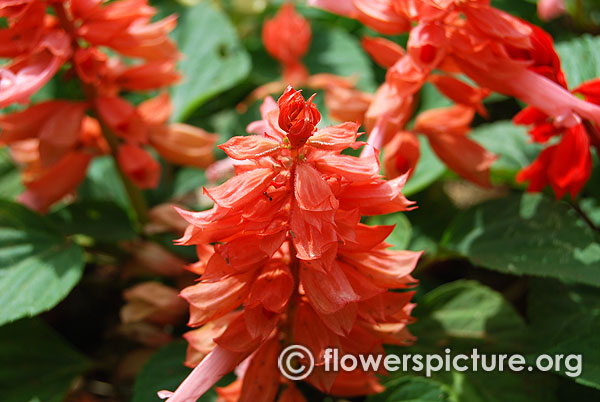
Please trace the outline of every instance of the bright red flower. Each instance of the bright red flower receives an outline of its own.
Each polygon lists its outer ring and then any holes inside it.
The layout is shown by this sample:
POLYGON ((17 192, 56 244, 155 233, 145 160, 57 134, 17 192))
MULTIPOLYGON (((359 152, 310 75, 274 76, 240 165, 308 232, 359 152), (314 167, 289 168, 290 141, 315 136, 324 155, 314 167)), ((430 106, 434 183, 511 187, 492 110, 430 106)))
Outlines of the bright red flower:
POLYGON ((558 144, 550 146, 543 150, 535 161, 517 175, 517 182, 529 182, 528 191, 541 191, 549 184, 552 188, 558 200, 568 193, 574 198, 581 190, 591 175, 592 161, 590 150, 590 140, 583 125, 578 125, 566 130, 558 144))
MULTIPOLYGON (((534 107, 527 107, 513 118, 514 124, 529 125, 533 127, 528 131, 533 140, 540 143, 547 143, 552 137, 560 136, 561 140, 557 144, 549 146, 543 150, 532 164, 521 171, 517 176, 517 182, 529 182, 528 190, 535 192, 541 191, 549 184, 552 188, 558 200, 568 193, 574 198, 582 189, 591 175, 592 165, 591 146, 600 147, 600 136, 597 124, 575 115, 575 125, 565 129, 562 122, 552 118, 534 107)), ((600 89, 599 80, 592 80, 573 90, 574 93, 583 95, 585 101, 594 104, 600 105, 600 89)))
MULTIPOLYGON (((335 1, 325 0, 310 0, 312 5, 359 20, 381 33, 409 32, 406 53, 396 44, 381 38, 364 40, 364 47, 376 62, 387 68, 386 82, 380 89, 366 115, 366 125, 370 136, 368 142, 378 148, 387 144, 397 135, 404 138, 394 142, 394 148, 389 150, 385 165, 396 173, 413 166, 417 153, 414 146, 402 139, 407 139, 405 123, 411 117, 407 107, 399 119, 397 113, 390 113, 416 94, 427 81, 433 83, 440 92, 458 104, 487 116, 481 102, 492 91, 514 96, 535 108, 527 110, 516 119, 526 124, 535 124, 532 134, 536 140, 543 141, 577 125, 582 121, 587 121, 586 130, 593 144, 597 137, 595 127, 600 124, 600 108, 592 101, 579 99, 568 91, 551 36, 541 29, 493 7, 485 0, 427 0, 411 1, 380 0, 373 2, 354 0, 335 1), (475 88, 457 79, 460 72, 482 87, 475 88), (444 74, 432 74, 436 69, 444 74)), ((434 150, 449 167, 464 177, 482 185, 489 185, 488 173, 493 157, 478 145, 463 135, 443 133, 430 134, 437 120, 431 118, 426 134, 434 150)), ((579 174, 567 176, 581 178, 587 175, 579 174)), ((420 117, 421 122, 428 116, 420 117)))
MULTIPOLYGON (((416 282, 409 276, 421 253, 390 250, 384 241, 393 228, 388 226, 370 227, 360 223, 360 216, 388 213, 409 209, 413 204, 400 194, 406 175, 390 181, 382 180, 376 154, 361 158, 341 154, 344 149, 364 145, 356 142, 358 123, 346 123, 317 130, 315 125, 321 117, 311 100, 305 101, 299 92, 288 88, 277 104, 272 100, 266 100, 262 110, 264 119, 248 128, 262 131, 260 135, 232 138, 220 147, 236 162, 236 175, 222 185, 204 191, 216 203, 211 210, 200 212, 179 211, 190 224, 179 243, 204 246, 213 243, 213 251, 194 268, 202 273, 201 281, 181 292, 191 305, 190 325, 202 327, 186 336, 190 342, 189 363, 200 363, 174 394, 164 393, 171 402, 193 400, 210 388, 221 377, 247 358, 247 370, 238 370, 240 380, 220 392, 234 400, 257 400, 255 394, 262 390, 260 400, 273 401, 280 385, 276 359, 286 334, 310 349, 318 360, 322 362, 324 347, 338 344, 345 352, 356 353, 381 349, 382 342, 410 343, 413 339, 405 329, 410 317, 412 292, 391 293, 390 288, 407 289, 416 282), (393 323, 387 332, 382 328, 393 323)), ((372 373, 354 373, 352 382, 318 370, 308 380, 318 388, 348 395, 376 392, 380 389, 372 373)), ((292 400, 303 400, 296 391, 291 390, 285 395, 292 400)))

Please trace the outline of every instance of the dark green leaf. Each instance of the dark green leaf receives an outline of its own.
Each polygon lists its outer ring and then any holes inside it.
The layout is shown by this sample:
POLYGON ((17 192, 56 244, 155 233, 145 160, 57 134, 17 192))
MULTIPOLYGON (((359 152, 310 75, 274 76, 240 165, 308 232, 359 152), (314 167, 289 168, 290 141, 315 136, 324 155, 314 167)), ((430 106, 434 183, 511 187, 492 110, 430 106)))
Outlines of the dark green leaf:
POLYGON ((451 223, 452 219, 457 214, 457 209, 446 194, 440 182, 430 186, 425 190, 409 198, 417 203, 417 209, 407 212, 405 216, 409 219, 412 226, 412 235, 409 249, 417 251, 423 251, 431 255, 435 255, 439 253, 439 243, 447 226, 451 223))
POLYGON ((407 377, 396 378, 383 384, 387 389, 382 393, 368 397, 367 402, 449 402, 454 400, 449 394, 447 387, 436 381, 424 378, 405 376, 407 377))
POLYGON ((403 190, 403 195, 410 195, 419 192, 441 177, 446 171, 445 165, 440 161, 431 148, 427 140, 424 136, 419 136, 420 146, 420 158, 416 168, 412 176, 410 177, 403 190))
POLYGON ((491 3, 494 7, 498 8, 511 14, 525 19, 530 20, 536 16, 536 11, 535 0, 492 0, 491 3))
POLYGON ((42 217, 18 204, 7 201, 0 201, 0 325, 23 317, 35 315, 52 308, 67 295, 80 279, 83 269, 83 251, 79 246, 64 238, 60 231, 52 225, 50 219, 42 217))
POLYGON ((485 348, 491 350, 514 349, 522 349, 525 338, 526 327, 524 322, 511 305, 506 302, 501 294, 474 281, 456 281, 441 286, 428 293, 418 306, 415 315, 419 320, 410 328, 420 340, 417 346, 423 347, 428 345, 440 352, 441 348, 437 345, 451 345, 455 354, 459 349, 469 351, 474 347, 485 348))
POLYGON ((60 402, 77 376, 88 367, 88 363, 84 356, 74 350, 57 334, 39 319, 25 319, 0 328, 0 389, 2 393, 1 398, 3 402, 60 402))
POLYGON ((577 364, 572 357, 570 363, 571 367, 565 367, 564 361, 560 373, 568 378, 572 378, 578 383, 600 389, 600 323, 600 294, 597 288, 580 285, 569 285, 553 280, 540 280, 532 281, 528 302, 528 311, 536 342, 537 352, 532 359, 542 353, 553 355, 581 355, 582 365, 582 372, 575 378, 571 376, 577 373, 577 364))
MULTIPOLYGON (((418 340, 412 347, 394 347, 387 350, 400 355, 424 354, 431 353, 444 357, 448 347, 451 357, 460 354, 471 355, 476 348, 479 354, 504 353, 523 353, 527 344, 527 328, 524 321, 509 303, 497 292, 474 281, 461 280, 443 285, 426 294, 413 314, 418 320, 408 328, 417 336, 418 340)), ((422 386, 426 392, 421 397, 433 395, 432 392, 454 401, 467 402, 505 402, 554 401, 553 378, 538 373, 501 371, 497 370, 490 372, 482 371, 480 365, 478 371, 473 370, 473 362, 468 360, 463 363, 470 368, 466 371, 433 371, 430 379, 442 384, 435 392, 435 383, 422 386)), ((424 375, 424 371, 399 371, 391 374, 392 378, 404 378, 417 374, 424 375)), ((415 369, 410 363, 404 370, 415 369)), ((382 399, 390 402, 403 399, 382 399)))
POLYGON ((127 210, 131 209, 127 194, 120 177, 112 157, 108 156, 96 157, 89 166, 86 179, 79 188, 80 197, 84 199, 116 202, 120 206, 127 210))
MULTIPOLYGON (((186 343, 182 341, 177 341, 163 347, 154 354, 146 364, 136 378, 134 389, 134 394, 132 402, 141 402, 158 401, 157 392, 161 390, 165 390, 174 391, 192 370, 183 365, 186 353, 186 343)), ((210 390, 197 400, 200 402, 212 402, 216 401, 217 395, 214 390, 210 390)), ((220 386, 226 385, 228 378, 217 384, 220 386)))
POLYGON ((72 204, 55 212, 51 216, 57 223, 63 233, 70 235, 75 234, 81 234, 91 237, 96 240, 106 242, 115 242, 123 240, 129 240, 135 238, 137 235, 127 214, 122 208, 112 202, 104 201, 85 201, 72 204))
POLYGON ((459 215, 444 235, 443 245, 462 254, 480 266, 516 275, 531 275, 548 277, 600 286, 600 245, 597 235, 568 204, 551 200, 540 194, 519 196, 514 195, 479 205, 459 215))

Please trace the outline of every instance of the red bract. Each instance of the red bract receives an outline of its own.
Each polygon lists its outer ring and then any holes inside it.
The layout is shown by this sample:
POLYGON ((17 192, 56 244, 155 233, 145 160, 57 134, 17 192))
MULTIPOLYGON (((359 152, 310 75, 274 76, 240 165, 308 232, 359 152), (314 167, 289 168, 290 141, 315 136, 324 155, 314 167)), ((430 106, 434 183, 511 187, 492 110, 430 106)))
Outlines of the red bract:
POLYGON ((120 96, 122 91, 137 91, 156 90, 170 86, 180 78, 174 67, 180 55, 168 35, 177 21, 173 15, 155 22, 150 21, 157 11, 144 0, 124 0, 107 3, 98 0, 46 1, 16 0, 0 7, 0 16, 7 19, 8 27, 0 30, 0 57, 12 59, 0 71, 0 108, 16 103, 28 103, 31 96, 51 79, 64 64, 68 67, 62 78, 78 78, 87 99, 78 102, 50 101, 31 106, 24 110, 0 116, 0 144, 19 149, 19 161, 24 162, 26 192, 19 198, 28 206, 42 212, 76 188, 84 178, 87 165, 94 156, 111 153, 117 158, 122 171, 136 184, 144 188, 155 187, 160 176, 160 166, 142 146, 152 145, 170 161, 204 167, 213 161, 210 150, 217 137, 185 125, 168 126, 167 121, 171 111, 168 96, 164 93, 135 107, 120 96), (132 59, 109 56, 103 51, 104 46, 132 59), (105 137, 118 136, 106 143, 105 137))
MULTIPOLYGON (((390 250, 384 241, 394 227, 388 226, 369 227, 359 222, 361 215, 378 215, 410 209, 413 205, 400 193, 407 176, 388 181, 381 178, 376 152, 364 158, 342 155, 341 150, 365 145, 357 142, 358 123, 346 123, 318 130, 314 127, 320 116, 311 100, 305 102, 299 92, 288 88, 277 104, 270 98, 262 105, 263 120, 250 126, 249 130, 260 130, 260 135, 232 138, 220 147, 236 162, 236 176, 216 188, 204 190, 215 203, 212 209, 201 212, 179 211, 190 224, 179 243, 207 249, 207 244, 215 244, 193 269, 203 274, 197 284, 183 290, 182 295, 191 305, 190 326, 202 326, 185 336, 190 343, 188 362, 198 366, 174 393, 161 393, 172 402, 194 400, 246 358, 248 370, 240 369, 238 382, 219 392, 233 400, 273 401, 280 386, 277 357, 284 344, 293 343, 307 346, 317 361, 317 369, 308 379, 316 388, 342 395, 358 395, 381 391, 374 373, 325 373, 322 368, 324 348, 335 344, 345 353, 382 352, 382 343, 409 344, 414 340, 405 327, 410 318, 412 292, 391 292, 390 289, 408 289, 416 283, 410 275, 421 253, 390 250)), ((289 383, 287 397, 303 400, 289 383)))
MULTIPOLYGON (((454 171, 464 177, 481 185, 489 185, 489 168, 494 159, 490 153, 465 136, 466 128, 475 110, 485 117, 486 113, 481 102, 492 91, 514 96, 535 108, 540 118, 536 120, 535 138, 547 137, 566 130, 575 133, 582 132, 574 127, 582 121, 586 122, 586 129, 593 142, 596 125, 600 123, 600 108, 593 102, 580 99, 569 92, 550 36, 542 30, 491 6, 487 0, 381 0, 373 1, 351 0, 309 0, 312 5, 362 21, 366 25, 383 34, 410 32, 406 52, 396 44, 381 38, 364 40, 364 47, 377 62, 387 69, 386 82, 377 93, 370 107, 366 112, 364 122, 370 134, 369 142, 378 148, 391 143, 384 151, 388 174, 401 174, 407 169, 412 169, 418 158, 418 148, 413 140, 406 141, 409 131, 425 133, 437 155, 454 171), (416 118, 418 123, 428 120, 427 127, 418 124, 411 131, 404 126, 410 117, 414 97, 427 81, 435 85, 439 91, 460 106, 462 117, 450 110, 428 111, 425 116, 416 118), (457 79, 457 74, 464 74, 481 87, 475 88, 457 79), (444 130, 448 125, 465 128, 460 132, 444 130), (443 126, 435 127, 437 118, 442 117, 443 126), (443 74, 433 74, 435 69, 443 74)), ((580 189, 588 175, 582 171, 588 169, 587 157, 578 167, 573 166, 577 173, 561 175, 561 184, 554 184, 559 194, 580 189)), ((586 141, 570 141, 569 149, 582 156, 586 141)), ((523 180, 531 179, 535 172, 546 171, 537 163, 536 168, 520 175, 523 180)), ((544 179, 536 178, 535 183, 554 182, 551 174, 544 179)))

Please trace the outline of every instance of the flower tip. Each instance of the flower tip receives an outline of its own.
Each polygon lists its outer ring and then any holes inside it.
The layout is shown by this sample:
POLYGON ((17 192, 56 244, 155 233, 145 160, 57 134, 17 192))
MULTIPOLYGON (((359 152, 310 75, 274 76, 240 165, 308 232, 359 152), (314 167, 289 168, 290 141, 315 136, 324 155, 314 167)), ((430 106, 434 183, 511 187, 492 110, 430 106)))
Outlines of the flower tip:
POLYGON ((160 399, 167 399, 171 397, 174 393, 170 391, 164 390, 160 390, 162 391, 158 391, 157 394, 160 399))

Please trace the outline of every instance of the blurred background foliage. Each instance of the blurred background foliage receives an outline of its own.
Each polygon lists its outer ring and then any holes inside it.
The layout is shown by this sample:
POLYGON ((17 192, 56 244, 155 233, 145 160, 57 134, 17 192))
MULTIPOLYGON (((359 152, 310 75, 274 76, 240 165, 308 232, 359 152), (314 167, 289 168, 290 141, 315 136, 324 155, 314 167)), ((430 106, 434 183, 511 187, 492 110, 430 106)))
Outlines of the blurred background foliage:
MULTIPOLYGON (((528 195, 513 181, 517 171, 532 162, 540 148, 529 142, 525 128, 514 126, 509 119, 523 106, 512 99, 495 94, 486 100, 491 119, 477 119, 471 137, 499 156, 492 169, 493 190, 483 190, 454 176, 423 141, 418 168, 404 192, 419 204, 419 210, 370 219, 372 224, 397 224, 389 242, 400 248, 426 251, 414 276, 420 280, 417 296, 416 323, 410 328, 419 339, 413 347, 389 350, 395 353, 440 353, 448 346, 455 354, 476 348, 489 353, 521 353, 534 359, 538 353, 583 354, 584 373, 576 379, 558 373, 464 372, 437 373, 429 379, 418 373, 394 373, 385 379, 387 390, 367 401, 458 401, 463 402, 600 401, 600 172, 596 155, 593 177, 576 201, 557 201, 549 194, 528 195)), ((0 150, 0 399, 5 402, 50 401, 157 401, 156 390, 173 389, 190 370, 184 367, 185 343, 179 339, 186 322, 161 328, 166 342, 139 342, 146 329, 135 328, 137 336, 123 330, 119 317, 123 290, 146 279, 177 286, 175 279, 152 272, 134 276, 124 275, 122 268, 136 258, 131 251, 141 242, 151 243, 186 263, 196 260, 195 250, 171 245, 176 234, 144 232, 138 226, 111 158, 96 158, 75 202, 57 205, 48 216, 40 216, 13 202, 22 189, 19 175, 5 149, 0 150)), ((221 135, 221 142, 234 135, 244 135, 247 123, 259 119, 258 102, 240 114, 235 107, 257 86, 280 79, 280 66, 265 52, 260 35, 263 21, 274 14, 283 0, 155 0, 150 3, 159 9, 159 18, 176 12, 180 19, 173 36, 185 56, 179 64, 185 80, 171 90, 174 104, 173 121, 185 121, 221 135)), ((595 37, 600 27, 600 1, 568 0, 567 15, 544 25, 537 17, 535 0, 492 0, 493 5, 545 28, 554 36, 570 88, 600 75, 600 38, 595 37)), ((297 4, 298 11, 311 21, 313 41, 304 61, 311 74, 323 72, 358 77, 358 88, 372 93, 383 80, 386 72, 374 64, 359 45, 362 35, 377 35, 357 22, 297 4)), ((173 202, 200 209, 208 207, 200 191, 208 180, 200 169, 175 167, 162 160, 164 174, 158 188, 144 193, 150 206, 173 202)), ((80 89, 64 82, 58 76, 33 98, 35 102, 51 98, 81 98, 80 89)), ((419 111, 446 105, 446 99, 427 84, 420 97, 419 111)), ((302 390, 311 401, 335 400, 304 385, 302 390)), ((323 116, 322 126, 331 123, 320 92, 316 99, 323 116)), ((202 401, 215 401, 215 391, 204 396, 202 401)), ((400 36, 392 38, 403 45, 407 38, 400 36)))

